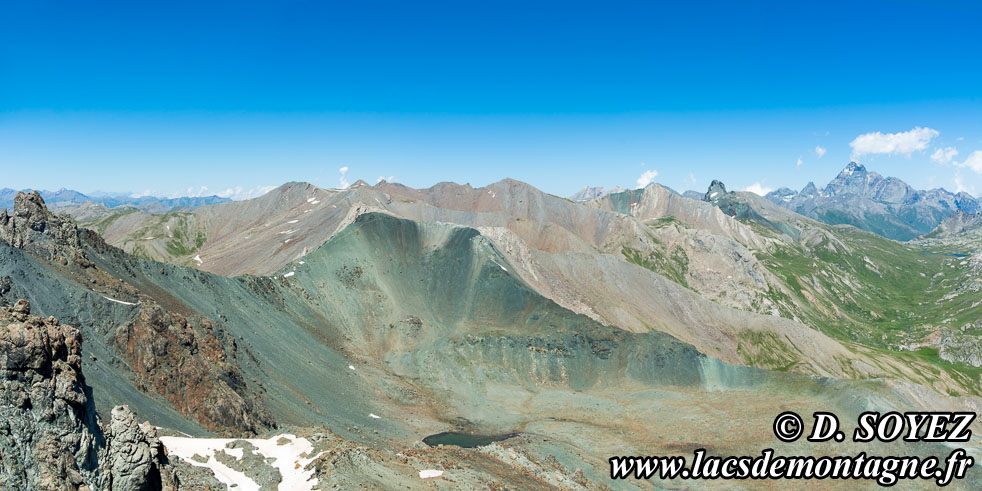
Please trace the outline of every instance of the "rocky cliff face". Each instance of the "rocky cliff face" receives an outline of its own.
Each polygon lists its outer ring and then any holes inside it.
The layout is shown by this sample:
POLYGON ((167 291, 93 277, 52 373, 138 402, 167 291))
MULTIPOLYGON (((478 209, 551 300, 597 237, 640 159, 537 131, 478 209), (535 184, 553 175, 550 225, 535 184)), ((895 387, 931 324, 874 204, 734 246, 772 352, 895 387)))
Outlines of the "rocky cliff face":
POLYGON ((7 489, 39 488, 44 489, 72 489, 95 482, 98 472, 97 457, 100 433, 81 372, 81 339, 76 328, 59 324, 57 320, 31 316, 29 303, 21 299, 14 306, 0 309, 0 366, 3 389, 0 395, 0 482, 7 489))
MULTIPOLYGON (((190 319, 177 313, 167 311, 154 303, 141 308, 139 315, 131 321, 118 327, 112 335, 110 340, 138 377, 141 389, 159 394, 181 412, 193 418, 207 428, 216 432, 236 433, 240 432, 257 433, 276 425, 266 406, 249 390, 239 369, 216 334, 216 328, 210 320, 196 316, 190 319)), ((231 353, 236 351, 235 342, 229 335, 227 342, 231 353)))
POLYGON ((105 432, 100 425, 81 368, 82 343, 79 331, 54 319, 30 315, 30 304, 20 299, 13 307, 0 308, 0 434, 0 487, 7 489, 81 489, 85 488, 131 490, 176 488, 177 483, 165 467, 166 460, 152 426, 137 424, 134 416, 125 405, 113 409, 111 422, 105 432))

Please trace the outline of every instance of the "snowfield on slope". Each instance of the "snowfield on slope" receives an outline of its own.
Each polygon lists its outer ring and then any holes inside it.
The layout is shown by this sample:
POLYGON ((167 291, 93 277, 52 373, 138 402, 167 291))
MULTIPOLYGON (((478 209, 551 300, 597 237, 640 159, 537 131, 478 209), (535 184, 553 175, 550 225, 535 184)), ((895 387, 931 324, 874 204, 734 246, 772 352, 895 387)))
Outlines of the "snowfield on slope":
POLYGON ((314 446, 306 439, 290 434, 281 434, 264 439, 199 438, 166 436, 160 438, 169 455, 178 457, 185 462, 191 465, 210 469, 217 480, 230 487, 241 490, 260 490, 260 485, 240 471, 235 470, 216 460, 215 452, 223 451, 241 462, 245 450, 238 448, 225 448, 237 441, 245 441, 257 447, 256 452, 266 458, 273 459, 272 466, 279 470, 283 480, 277 485, 280 490, 312 490, 317 483, 317 479, 313 477, 314 469, 306 470, 306 466, 321 455, 310 456, 314 446), (196 454, 208 460, 203 463, 193 459, 196 454), (278 443, 283 439, 288 440, 285 444, 278 443))

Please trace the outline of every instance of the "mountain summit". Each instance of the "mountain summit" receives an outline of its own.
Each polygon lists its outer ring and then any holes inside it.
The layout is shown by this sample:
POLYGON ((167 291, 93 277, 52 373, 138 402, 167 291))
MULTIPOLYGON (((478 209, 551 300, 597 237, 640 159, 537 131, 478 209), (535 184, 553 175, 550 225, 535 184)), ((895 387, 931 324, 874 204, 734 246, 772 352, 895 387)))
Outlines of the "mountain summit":
POLYGON ((894 240, 909 240, 932 231, 947 217, 958 211, 975 214, 980 208, 980 202, 966 193, 951 193, 943 189, 917 190, 896 177, 884 177, 856 162, 851 162, 820 191, 811 182, 798 193, 783 187, 764 196, 773 203, 801 214, 829 224, 849 224, 894 240))

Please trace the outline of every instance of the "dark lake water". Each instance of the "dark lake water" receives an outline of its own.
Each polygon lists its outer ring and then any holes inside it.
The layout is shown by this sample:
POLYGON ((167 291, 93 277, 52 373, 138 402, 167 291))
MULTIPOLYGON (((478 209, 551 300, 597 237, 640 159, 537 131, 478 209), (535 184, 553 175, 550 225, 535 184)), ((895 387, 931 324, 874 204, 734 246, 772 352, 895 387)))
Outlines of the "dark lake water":
POLYGON ((938 255, 950 257, 956 257, 960 258, 969 257, 969 255, 967 254, 951 254, 935 253, 924 251, 922 251, 923 254, 930 255, 938 255))
POLYGON ((444 432, 424 437, 423 442, 430 446, 447 445, 452 445, 467 448, 472 448, 487 445, 494 442, 504 440, 518 435, 518 433, 514 433, 498 435, 485 435, 456 432, 444 432))

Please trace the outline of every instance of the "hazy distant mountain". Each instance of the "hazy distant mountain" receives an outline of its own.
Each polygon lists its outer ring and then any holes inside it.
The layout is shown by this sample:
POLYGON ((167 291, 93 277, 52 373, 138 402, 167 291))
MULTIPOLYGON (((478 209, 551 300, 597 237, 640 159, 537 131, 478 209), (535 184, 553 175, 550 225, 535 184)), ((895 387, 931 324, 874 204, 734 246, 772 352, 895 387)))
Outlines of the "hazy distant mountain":
MULTIPOLYGON (((86 203, 97 203, 109 208, 114 208, 126 205, 133 206, 141 210, 153 213, 160 213, 231 201, 230 199, 217 196, 167 198, 148 196, 134 197, 125 193, 112 194, 108 193, 92 193, 90 196, 74 190, 63 188, 56 191, 42 190, 38 193, 43 197, 49 208, 57 210, 64 207, 86 203)), ((12 209, 14 198, 19 190, 4 188, 0 190, 0 208, 12 209)))
POLYGON ((885 237, 897 240, 909 240, 932 231, 947 217, 960 210, 970 214, 979 212, 980 202, 966 192, 952 193, 940 188, 918 191, 896 177, 884 177, 874 172, 870 172, 862 165, 852 162, 820 191, 810 182, 799 192, 786 188, 781 188, 765 195, 767 199, 780 206, 829 224, 849 224, 885 237))
POLYGON ((619 186, 615 186, 609 189, 606 189, 602 187, 594 187, 586 186, 569 198, 575 202, 584 202, 603 197, 613 193, 623 192, 625 190, 619 186))
POLYGON ((943 237, 952 236, 977 230, 982 228, 982 214, 975 213, 975 214, 959 211, 946 218, 933 232, 924 238, 943 237))

